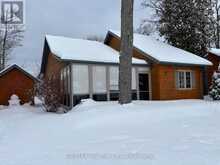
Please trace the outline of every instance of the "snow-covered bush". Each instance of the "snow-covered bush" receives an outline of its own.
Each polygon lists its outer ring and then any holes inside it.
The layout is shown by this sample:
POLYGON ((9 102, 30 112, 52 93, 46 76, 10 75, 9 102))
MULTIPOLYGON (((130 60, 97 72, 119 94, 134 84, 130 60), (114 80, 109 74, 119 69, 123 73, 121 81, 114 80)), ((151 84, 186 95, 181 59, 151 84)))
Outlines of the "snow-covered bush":
POLYGON ((220 100, 220 70, 218 71, 213 74, 212 81, 212 87, 211 85, 210 90, 209 94, 210 96, 213 100, 220 100))
POLYGON ((43 105, 46 111, 49 112, 57 112, 61 106, 61 95, 62 97, 60 90, 59 80, 54 78, 48 78, 46 79, 42 79, 36 86, 37 94, 38 98, 39 98, 43 101, 43 105))

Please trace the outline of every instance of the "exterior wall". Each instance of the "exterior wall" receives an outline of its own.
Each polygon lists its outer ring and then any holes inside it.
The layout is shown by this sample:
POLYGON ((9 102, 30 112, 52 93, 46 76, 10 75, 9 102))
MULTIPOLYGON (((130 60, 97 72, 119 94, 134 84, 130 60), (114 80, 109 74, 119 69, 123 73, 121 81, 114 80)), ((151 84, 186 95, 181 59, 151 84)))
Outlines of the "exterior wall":
MULTIPOLYGON (((53 79, 53 81, 55 81, 57 87, 60 87, 61 85, 61 71, 67 64, 63 62, 56 58, 56 56, 51 53, 49 53, 46 65, 46 67, 43 79, 46 81, 49 79, 53 79)), ((65 97, 62 91, 60 90, 62 89, 58 89, 57 93, 58 91, 60 94, 60 102, 63 103, 65 98, 65 97)), ((48 100, 46 96, 45 101, 47 101, 48 100)), ((50 97, 49 94, 48 97, 50 97)))
MULTIPOLYGON (((151 65, 151 78, 152 100, 164 100, 185 99, 199 99, 203 97, 203 76, 202 71, 200 67, 178 67, 171 65, 160 65, 155 63, 151 65), (196 82, 195 87, 191 90, 180 90, 176 89, 176 84, 175 71, 178 70, 182 70, 191 70, 195 72, 195 76, 196 82)), ((107 45, 118 51, 120 50, 120 41, 117 37, 110 36, 106 42, 107 45)), ((140 59, 144 59, 147 60, 145 56, 140 52, 135 49, 134 48, 133 56, 140 59)))
POLYGON ((155 100, 164 100, 185 99, 201 99, 203 96, 203 90, 202 71, 200 67, 181 67, 169 65, 160 65, 156 64, 152 66, 152 99, 155 100), (191 89, 177 89, 176 86, 176 76, 175 74, 177 70, 189 70, 194 72, 195 76, 195 86, 191 89))
POLYGON ((0 105, 8 105, 8 100, 10 99, 11 95, 15 94, 21 99, 21 103, 23 104, 32 101, 32 98, 29 92, 33 89, 35 81, 33 80, 27 76, 21 71, 17 69, 13 69, 4 75, 0 77, 0 105))
POLYGON ((54 77, 54 76, 59 79, 60 78, 60 74, 62 69, 63 68, 67 65, 66 64, 60 61, 51 53, 48 56, 48 60, 46 65, 46 69, 44 77, 45 79, 47 78, 54 77))
MULTIPOLYGON (((109 38, 109 39, 108 43, 105 43, 114 49, 118 51, 120 51, 120 40, 114 37, 113 37, 109 38)), ((139 58, 140 59, 144 59, 145 61, 146 57, 145 57, 139 52, 135 49, 133 51, 133 57, 139 58)))
POLYGON ((208 84, 209 88, 212 84, 212 77, 214 72, 218 70, 218 68, 220 61, 220 57, 211 53, 209 53, 207 57, 207 59, 213 63, 213 66, 211 66, 207 67, 208 84))

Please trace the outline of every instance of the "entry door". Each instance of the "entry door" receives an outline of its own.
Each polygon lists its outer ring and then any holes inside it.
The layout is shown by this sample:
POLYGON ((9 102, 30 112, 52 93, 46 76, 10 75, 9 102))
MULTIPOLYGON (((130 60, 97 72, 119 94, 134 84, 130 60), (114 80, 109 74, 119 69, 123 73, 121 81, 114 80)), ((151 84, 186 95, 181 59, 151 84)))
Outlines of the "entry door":
POLYGON ((140 100, 149 100, 149 75, 145 73, 139 73, 139 92, 140 100))

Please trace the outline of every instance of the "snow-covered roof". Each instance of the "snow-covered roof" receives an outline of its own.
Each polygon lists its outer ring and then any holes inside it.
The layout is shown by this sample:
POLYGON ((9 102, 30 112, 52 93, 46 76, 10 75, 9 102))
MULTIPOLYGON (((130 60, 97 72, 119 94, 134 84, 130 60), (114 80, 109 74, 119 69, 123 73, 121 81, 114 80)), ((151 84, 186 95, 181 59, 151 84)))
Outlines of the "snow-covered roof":
MULTIPOLYGON (((71 60, 78 61, 91 62, 112 63, 119 63, 119 52, 100 42, 87 40, 83 39, 76 39, 58 36, 46 35, 46 39, 50 48, 51 52, 63 60, 71 60)), ((147 64, 147 62, 146 61, 133 58, 133 64, 147 64)))
POLYGON ((220 49, 215 48, 211 48, 210 47, 209 52, 218 56, 220 56, 220 49))
POLYGON ((25 74, 32 79, 39 81, 38 79, 29 72, 25 70, 25 69, 20 66, 16 64, 12 64, 8 66, 7 67, 0 71, 0 77, 4 75, 10 71, 15 68, 21 71, 25 74))
MULTIPOLYGON (((181 64, 200 65, 211 65, 213 64, 209 61, 196 55, 191 53, 175 47, 165 43, 161 41, 159 41, 152 37, 135 33, 134 34, 134 47, 135 47, 143 52, 149 56, 153 59, 159 62, 164 63, 176 63, 181 64)), ((118 37, 120 37, 120 33, 119 31, 109 30, 109 32, 118 37)))

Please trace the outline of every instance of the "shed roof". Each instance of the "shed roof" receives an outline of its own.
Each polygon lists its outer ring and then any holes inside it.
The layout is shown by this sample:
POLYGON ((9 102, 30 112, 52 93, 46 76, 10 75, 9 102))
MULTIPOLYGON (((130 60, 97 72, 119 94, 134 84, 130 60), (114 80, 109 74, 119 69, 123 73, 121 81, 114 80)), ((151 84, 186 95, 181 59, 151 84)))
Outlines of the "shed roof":
POLYGON ((14 69, 18 69, 19 70, 23 73, 28 77, 35 81, 39 81, 39 79, 38 79, 34 76, 26 71, 21 67, 16 64, 13 64, 0 71, 0 77, 4 76, 5 75, 9 72, 14 69))
MULTIPOLYGON (((199 65, 211 65, 213 64, 209 61, 203 58, 191 53, 181 49, 175 47, 160 41, 159 41, 152 37, 135 33, 134 34, 134 47, 148 55, 150 58, 161 63, 176 63, 180 64, 199 65)), ((109 30, 108 34, 111 34, 115 36, 120 38, 120 33, 119 31, 109 30)))

